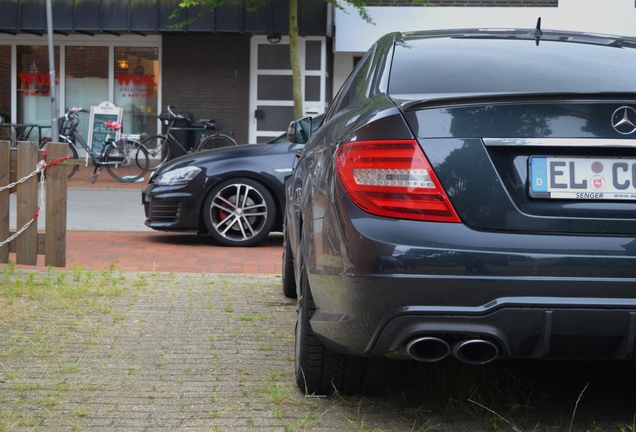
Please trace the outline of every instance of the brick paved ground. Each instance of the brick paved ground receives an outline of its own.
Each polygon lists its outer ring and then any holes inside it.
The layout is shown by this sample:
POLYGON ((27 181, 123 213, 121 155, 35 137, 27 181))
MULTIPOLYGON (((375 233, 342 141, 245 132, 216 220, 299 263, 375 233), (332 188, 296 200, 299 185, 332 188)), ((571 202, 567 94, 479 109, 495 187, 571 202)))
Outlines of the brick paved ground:
MULTIPOLYGON (((250 274, 281 274, 282 235, 274 233, 258 246, 245 248, 232 248, 215 245, 209 236, 202 235, 154 232, 108 231, 67 231, 66 269, 70 270, 77 266, 85 270, 108 270, 112 264, 117 270, 139 272, 227 273, 250 274)), ((44 269, 44 255, 38 255, 38 266, 20 266, 20 268, 44 269)), ((10 260, 15 261, 15 254, 10 254, 10 260)))
MULTIPOLYGON (((86 270, 107 270, 113 264, 117 270, 148 272, 226 273, 259 274, 281 274, 282 238, 281 233, 275 233, 256 247, 244 248, 229 248, 216 245, 208 235, 168 233, 153 231, 72 231, 67 231, 66 270, 78 266, 86 270)), ((95 183, 91 182, 92 169, 82 167, 69 181, 69 188, 100 189, 135 189, 140 190, 146 187, 147 183, 126 183, 115 181, 107 172, 102 172, 95 183)), ((44 267, 44 255, 38 257, 38 267, 44 267)), ((15 261, 15 254, 10 254, 10 260, 15 261)), ((34 266, 21 266, 21 268, 37 268, 34 266)))
POLYGON ((293 343, 295 303, 281 296, 279 276, 263 275, 246 276, 174 274, 146 275, 140 278, 126 274, 127 279, 138 285, 107 301, 100 311, 78 317, 64 310, 0 330, 0 383, 0 431, 139 431, 168 430, 209 431, 279 431, 304 430, 327 431, 360 430, 409 431, 427 414, 417 410, 421 406, 406 402, 393 403, 390 397, 371 393, 368 398, 306 398, 295 387, 293 375, 293 343), (53 328, 57 337, 50 341, 53 328))

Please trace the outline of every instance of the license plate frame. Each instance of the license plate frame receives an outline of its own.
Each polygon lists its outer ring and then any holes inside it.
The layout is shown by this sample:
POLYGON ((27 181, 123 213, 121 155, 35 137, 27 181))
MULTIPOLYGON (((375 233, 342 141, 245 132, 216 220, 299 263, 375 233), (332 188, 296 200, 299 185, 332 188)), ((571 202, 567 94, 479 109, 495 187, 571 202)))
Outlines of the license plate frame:
POLYGON ((537 155, 529 157, 528 168, 529 197, 541 199, 600 200, 611 200, 632 201, 636 200, 636 158, 591 157, 569 156, 554 156, 537 155))

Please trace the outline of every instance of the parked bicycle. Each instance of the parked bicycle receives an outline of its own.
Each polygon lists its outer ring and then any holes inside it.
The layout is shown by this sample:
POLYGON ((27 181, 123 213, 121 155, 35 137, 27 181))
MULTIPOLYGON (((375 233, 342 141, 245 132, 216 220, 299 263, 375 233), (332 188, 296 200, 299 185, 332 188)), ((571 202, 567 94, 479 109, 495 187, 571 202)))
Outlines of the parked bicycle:
MULTIPOLYGON (((59 142, 66 142, 68 146, 68 153, 70 157, 68 164, 68 179, 78 171, 80 162, 77 149, 77 143, 81 146, 91 158, 94 168, 92 178, 94 183, 104 167, 113 178, 122 182, 135 182, 143 179, 144 174, 148 171, 150 163, 148 153, 143 144, 136 140, 131 139, 123 135, 121 139, 116 140, 108 133, 99 152, 93 150, 86 142, 78 129, 80 112, 88 113, 85 109, 72 107, 59 120, 59 142)), ((122 123, 109 121, 103 124, 114 133, 122 128, 122 123)), ((45 148, 47 143, 51 141, 51 137, 45 137, 40 144, 40 148, 45 148)))
POLYGON ((212 149, 222 147, 234 146, 238 144, 231 136, 233 131, 217 130, 215 121, 208 119, 203 119, 199 120, 203 127, 189 128, 183 128, 175 126, 175 121, 186 119, 183 115, 172 112, 173 106, 167 106, 168 119, 164 120, 166 127, 165 133, 148 138, 142 142, 148 151, 150 159, 150 163, 149 170, 154 170, 166 161, 170 160, 176 148, 180 148, 184 154, 193 151, 199 151, 212 149), (199 140, 192 150, 188 150, 184 144, 171 132, 179 130, 195 130, 201 132, 199 140))

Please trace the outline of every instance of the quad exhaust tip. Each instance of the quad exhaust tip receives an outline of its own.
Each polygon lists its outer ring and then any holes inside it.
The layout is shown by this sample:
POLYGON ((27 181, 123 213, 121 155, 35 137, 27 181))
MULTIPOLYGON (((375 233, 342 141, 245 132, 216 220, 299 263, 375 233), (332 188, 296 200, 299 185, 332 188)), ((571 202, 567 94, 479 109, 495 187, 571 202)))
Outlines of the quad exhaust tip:
POLYGON ((479 365, 483 365, 491 362, 497 358, 499 354, 499 351, 496 345, 486 340, 480 339, 470 339, 468 340, 460 341, 453 346, 453 355, 459 360, 468 364, 479 365))
POLYGON ((441 338, 430 336, 416 338, 410 341, 406 346, 406 353, 413 359, 418 361, 427 363, 440 361, 451 354, 460 361, 467 364, 478 365, 483 365, 491 362, 499 356, 499 351, 496 345, 486 340, 480 339, 467 339, 455 343, 451 349, 450 345, 441 338))
POLYGON ((412 340, 407 344, 406 349, 409 356, 414 359, 421 362, 434 362, 442 360, 450 354, 451 350, 447 342, 442 339, 435 337, 421 337, 412 340))

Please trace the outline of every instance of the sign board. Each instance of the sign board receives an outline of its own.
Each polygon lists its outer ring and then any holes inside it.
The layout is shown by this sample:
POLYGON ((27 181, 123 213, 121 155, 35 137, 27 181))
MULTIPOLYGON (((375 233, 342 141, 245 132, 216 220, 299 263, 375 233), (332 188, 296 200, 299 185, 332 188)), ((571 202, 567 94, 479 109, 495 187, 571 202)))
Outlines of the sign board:
POLYGON ((116 106, 111 102, 105 101, 96 106, 91 106, 90 117, 88 143, 89 147, 95 152, 100 153, 107 136, 110 134, 112 138, 116 140, 119 138, 120 131, 112 131, 103 123, 110 121, 121 122, 123 109, 116 106))

